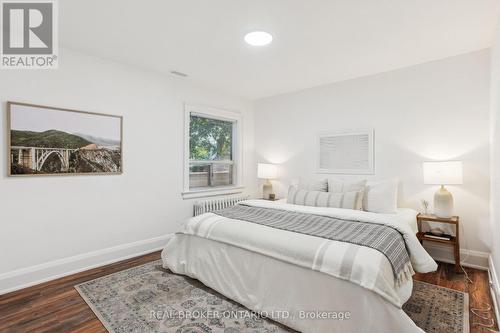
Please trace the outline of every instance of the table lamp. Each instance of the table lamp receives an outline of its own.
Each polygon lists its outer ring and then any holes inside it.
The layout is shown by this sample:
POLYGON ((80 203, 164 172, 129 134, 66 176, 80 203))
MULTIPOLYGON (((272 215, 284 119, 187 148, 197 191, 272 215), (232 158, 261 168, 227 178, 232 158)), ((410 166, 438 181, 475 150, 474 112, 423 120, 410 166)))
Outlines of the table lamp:
POLYGON ((461 161, 444 161, 440 162, 423 162, 423 168, 424 184, 439 185, 441 186, 434 195, 434 214, 439 217, 448 218, 453 217, 453 196, 443 185, 456 185, 463 184, 463 169, 461 161))
POLYGON ((273 193, 272 185, 270 181, 272 179, 276 179, 277 177, 277 166, 273 164, 258 163, 258 178, 261 179, 265 179, 266 181, 263 186, 263 198, 265 199, 269 199, 269 195, 273 193))

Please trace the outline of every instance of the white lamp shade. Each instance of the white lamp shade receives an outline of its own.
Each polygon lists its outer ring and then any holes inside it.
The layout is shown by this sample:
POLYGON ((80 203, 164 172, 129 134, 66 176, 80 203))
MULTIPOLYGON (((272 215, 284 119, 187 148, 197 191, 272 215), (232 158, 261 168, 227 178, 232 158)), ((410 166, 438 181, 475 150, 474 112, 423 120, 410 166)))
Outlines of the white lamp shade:
POLYGON ((277 177, 277 166, 273 164, 258 163, 258 178, 263 179, 276 179, 277 177))
POLYGON ((442 185, 450 185, 463 184, 463 167, 461 161, 445 161, 441 162, 423 162, 423 170, 424 182, 425 184, 442 185))

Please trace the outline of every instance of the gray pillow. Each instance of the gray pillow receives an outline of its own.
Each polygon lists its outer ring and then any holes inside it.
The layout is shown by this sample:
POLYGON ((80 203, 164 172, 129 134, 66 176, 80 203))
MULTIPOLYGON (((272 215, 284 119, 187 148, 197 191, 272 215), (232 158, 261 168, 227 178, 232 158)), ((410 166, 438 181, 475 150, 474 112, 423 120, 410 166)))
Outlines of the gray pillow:
POLYGON ((299 205, 319 207, 344 208, 347 209, 357 209, 356 206, 361 199, 362 202, 363 191, 352 191, 339 193, 335 193, 319 191, 310 191, 293 186, 290 186, 288 192, 287 203, 299 205))
POLYGON ((365 194, 367 181, 365 180, 355 182, 351 182, 340 180, 332 179, 328 179, 328 192, 337 193, 343 193, 355 191, 360 191, 361 195, 359 196, 354 209, 359 210, 363 210, 363 198, 365 194))

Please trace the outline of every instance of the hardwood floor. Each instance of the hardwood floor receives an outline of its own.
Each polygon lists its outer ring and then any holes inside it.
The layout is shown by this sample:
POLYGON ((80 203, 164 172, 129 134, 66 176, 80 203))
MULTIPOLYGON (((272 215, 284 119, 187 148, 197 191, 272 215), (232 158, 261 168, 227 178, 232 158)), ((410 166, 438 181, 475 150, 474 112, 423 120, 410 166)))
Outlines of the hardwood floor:
MULTIPOLYGON (((0 296, 0 332, 4 333, 48 332, 54 333, 61 332, 87 333, 92 332, 107 332, 103 326, 75 289, 74 285, 160 258, 160 251, 150 254, 94 269, 0 296)), ((473 285, 466 283, 464 274, 455 274, 453 265, 440 263, 437 272, 426 274, 417 274, 414 279, 453 289, 469 292, 471 307, 482 308, 492 303, 489 291, 488 278, 488 272, 466 268, 473 285)), ((480 333, 489 331, 479 327, 471 326, 471 333, 480 333)), ((470 323, 481 320, 470 313, 470 323)), ((489 316, 494 317, 494 314, 491 310, 489 316)))
POLYGON ((86 333, 91 332, 107 332, 107 331, 75 289, 74 285, 151 261, 160 259, 160 251, 79 273, 0 296, 0 332, 18 333, 35 332, 49 332, 53 333, 62 332, 86 333))

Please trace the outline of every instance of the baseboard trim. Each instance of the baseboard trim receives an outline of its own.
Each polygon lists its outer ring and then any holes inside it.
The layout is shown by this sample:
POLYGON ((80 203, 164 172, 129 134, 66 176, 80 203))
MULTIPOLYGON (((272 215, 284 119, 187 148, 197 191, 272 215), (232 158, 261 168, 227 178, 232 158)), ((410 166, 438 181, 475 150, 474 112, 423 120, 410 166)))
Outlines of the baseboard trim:
POLYGON ((492 256, 490 255, 488 259, 489 267, 490 289, 491 295, 493 302, 497 324, 500 317, 500 315, 498 306, 500 299, 500 287, 498 278, 495 267, 494 265, 492 256))
MULTIPOLYGON (((489 253, 465 249, 461 249, 460 252, 461 262, 463 266, 483 270, 489 270, 489 259, 490 255, 489 253)), ((444 245, 444 246, 434 243, 424 242, 424 247, 433 258, 438 261, 449 263, 455 263, 454 259, 453 250, 451 247, 444 245)))
POLYGON ((0 274, 0 295, 5 294, 66 276, 109 264, 139 256, 160 250, 163 248, 172 234, 168 234, 162 236, 120 245, 74 256, 56 260, 0 274))

